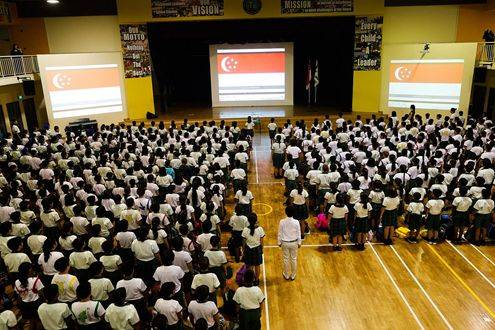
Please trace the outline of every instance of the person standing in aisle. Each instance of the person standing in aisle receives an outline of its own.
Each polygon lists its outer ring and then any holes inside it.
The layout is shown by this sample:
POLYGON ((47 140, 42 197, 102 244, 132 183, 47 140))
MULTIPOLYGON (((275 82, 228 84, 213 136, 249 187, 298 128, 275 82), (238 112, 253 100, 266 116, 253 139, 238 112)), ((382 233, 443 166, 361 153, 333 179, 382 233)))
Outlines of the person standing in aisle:
POLYGON ((297 268, 297 258, 298 248, 301 247, 301 229, 299 223, 299 221, 293 218, 295 212, 293 206, 288 206, 285 211, 287 217, 281 220, 279 224, 278 239, 278 244, 282 249, 284 266, 283 275, 286 280, 295 280, 297 268))

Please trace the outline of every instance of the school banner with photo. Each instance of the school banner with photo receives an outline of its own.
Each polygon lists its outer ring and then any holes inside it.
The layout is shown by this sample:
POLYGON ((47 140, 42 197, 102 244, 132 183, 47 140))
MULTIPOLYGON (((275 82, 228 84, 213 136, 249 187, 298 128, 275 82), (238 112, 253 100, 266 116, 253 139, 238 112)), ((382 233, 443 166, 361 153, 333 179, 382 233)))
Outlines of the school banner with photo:
POLYGON ((204 16, 224 16, 224 0, 151 0, 152 12, 152 18, 177 17, 204 16))
POLYGON ((125 78, 136 78, 150 76, 151 74, 151 62, 148 44, 147 28, 146 24, 128 24, 124 25, 120 25, 120 31, 124 66, 125 78))
POLYGON ((281 0, 281 13, 284 14, 314 13, 321 13, 344 12, 353 12, 353 4, 354 0, 281 0))
POLYGON ((381 56, 382 36, 383 16, 375 16, 373 17, 356 17, 355 28, 354 66, 354 71, 373 71, 380 70, 381 66, 381 56))

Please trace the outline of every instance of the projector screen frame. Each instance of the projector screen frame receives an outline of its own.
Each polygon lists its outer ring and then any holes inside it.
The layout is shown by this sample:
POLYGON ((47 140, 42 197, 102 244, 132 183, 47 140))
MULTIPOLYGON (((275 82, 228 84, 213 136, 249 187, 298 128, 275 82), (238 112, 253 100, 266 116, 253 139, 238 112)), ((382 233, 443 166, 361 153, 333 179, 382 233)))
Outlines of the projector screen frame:
POLYGON ((293 51, 294 45, 290 42, 283 42, 279 43, 259 43, 237 44, 213 44, 209 45, 211 91, 212 107, 227 107, 234 106, 238 107, 261 106, 289 106, 294 104, 293 88, 294 66, 293 51), (220 49, 224 50, 237 49, 258 49, 280 48, 285 48, 285 100, 278 100, 242 101, 219 101, 219 88, 217 62, 217 50, 220 49))
POLYGON ((83 53, 61 54, 45 54, 37 56, 40 70, 40 74, 48 120, 51 127, 59 126, 62 131, 70 123, 83 118, 87 118, 97 121, 99 125, 104 124, 108 124, 121 122, 125 120, 128 114, 127 109, 123 65, 121 52, 103 52, 99 53, 83 53), (122 102, 122 111, 109 113, 86 115, 64 118, 54 119, 51 100, 46 82, 46 67, 77 66, 104 65, 111 65, 116 64, 119 72, 120 90, 122 102))

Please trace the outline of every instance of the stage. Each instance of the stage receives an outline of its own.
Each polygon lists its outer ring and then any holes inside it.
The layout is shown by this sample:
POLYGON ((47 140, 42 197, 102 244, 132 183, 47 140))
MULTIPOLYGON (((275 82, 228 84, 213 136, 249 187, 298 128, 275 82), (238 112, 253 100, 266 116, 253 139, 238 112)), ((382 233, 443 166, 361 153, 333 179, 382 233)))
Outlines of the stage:
MULTIPOLYGON (((288 118, 293 122, 304 119, 307 123, 312 121, 316 118, 321 120, 328 114, 332 120, 338 118, 339 109, 330 107, 312 106, 264 106, 242 107, 218 107, 214 108, 204 107, 193 107, 182 106, 180 107, 169 107, 166 112, 161 114, 155 119, 135 119, 136 123, 144 122, 147 126, 152 120, 156 123, 162 121, 167 125, 172 119, 179 123, 186 117, 190 122, 198 122, 215 120, 216 121, 224 120, 229 124, 233 121, 237 121, 240 125, 244 125, 248 116, 259 120, 264 129, 269 122, 271 118, 275 118, 276 122, 280 124, 284 123, 288 118)), ((343 112, 346 119, 354 120, 357 115, 361 115, 363 119, 370 118, 373 113, 347 112, 343 112)), ((126 120, 125 123, 129 124, 134 120, 126 120)), ((376 113, 378 116, 382 113, 376 113)))

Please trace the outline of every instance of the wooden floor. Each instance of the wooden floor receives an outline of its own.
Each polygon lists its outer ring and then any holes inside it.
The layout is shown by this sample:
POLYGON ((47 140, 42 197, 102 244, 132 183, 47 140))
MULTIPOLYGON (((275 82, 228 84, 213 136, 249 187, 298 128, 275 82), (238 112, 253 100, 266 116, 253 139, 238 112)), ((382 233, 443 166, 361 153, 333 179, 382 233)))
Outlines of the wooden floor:
POLYGON ((345 247, 343 252, 332 252, 328 244, 328 236, 314 229, 314 220, 310 218, 311 232, 299 252, 298 273, 295 281, 285 281, 282 276, 282 257, 280 249, 276 246, 278 223, 284 215, 283 181, 273 179, 270 155, 270 143, 267 137, 258 135, 255 140, 249 172, 250 188, 255 197, 254 208, 267 235, 265 241, 263 275, 260 285, 267 297, 263 320, 264 329, 410 329, 495 329, 495 246, 474 247, 470 245, 452 246, 448 242, 433 246, 421 242, 415 246, 397 238, 395 245, 389 246, 378 244, 368 245, 365 252, 357 252, 351 247, 345 247))

